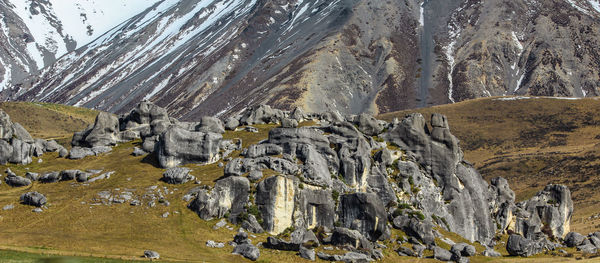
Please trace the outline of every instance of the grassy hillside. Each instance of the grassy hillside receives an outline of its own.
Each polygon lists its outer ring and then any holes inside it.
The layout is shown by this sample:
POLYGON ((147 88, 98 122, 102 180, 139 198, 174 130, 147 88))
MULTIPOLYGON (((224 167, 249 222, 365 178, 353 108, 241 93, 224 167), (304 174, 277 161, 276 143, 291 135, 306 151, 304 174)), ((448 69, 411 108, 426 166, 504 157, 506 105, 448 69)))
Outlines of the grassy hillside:
POLYGON ((0 102, 0 108, 9 114, 13 122, 17 122, 24 126, 34 138, 55 139, 60 143, 66 144, 71 138, 74 132, 83 130, 86 126, 94 121, 97 111, 92 110, 85 108, 81 108, 56 104, 44 103, 18 102, 0 102))
MULTIPOLYGON (((148 156, 133 157, 131 153, 140 140, 116 146, 111 152, 98 157, 88 157, 82 160, 58 159, 56 153, 45 154, 40 164, 35 157, 33 163, 26 166, 16 165, 0 166, 2 172, 7 166, 20 175, 28 171, 40 172, 70 169, 98 169, 116 172, 110 178, 87 184, 64 182, 48 184, 34 183, 31 187, 11 188, 4 183, 0 185, 0 208, 12 203, 16 207, 11 210, 0 210, 0 262, 33 262, 46 259, 48 255, 71 256, 58 262, 110 262, 144 260, 140 257, 145 249, 158 250, 164 261, 187 262, 247 262, 244 258, 230 254, 232 247, 227 245, 221 249, 207 248, 204 242, 211 240, 226 243, 232 239, 238 228, 212 230, 218 220, 204 221, 187 208, 181 197, 197 184, 190 183, 174 186, 159 181, 164 169, 157 168, 155 158, 148 156), (170 203, 169 207, 159 203, 151 208, 143 200, 141 206, 130 206, 128 202, 121 204, 102 205, 97 193, 104 191, 115 193, 129 191, 138 197, 147 194, 151 186, 168 189, 165 199, 170 203), (39 191, 48 197, 49 209, 41 213, 33 213, 31 207, 18 204, 19 195, 29 191, 39 191), (161 216, 166 212, 171 213, 166 219, 161 216)), ((478 100, 421 111, 428 114, 434 111, 449 115, 451 129, 461 140, 468 159, 475 162, 486 177, 502 175, 509 179, 521 198, 534 193, 526 187, 538 189, 545 184, 544 180, 527 177, 534 176, 545 178, 543 173, 552 162, 542 157, 577 157, 581 153, 596 152, 595 139, 600 131, 595 132, 592 124, 584 124, 579 119, 600 109, 600 104, 594 100, 568 101, 548 100, 508 101, 478 100), (558 114, 558 121, 536 121, 536 117, 545 120, 544 106, 551 113, 558 114), (566 138, 566 145, 552 146, 545 138, 566 138), (581 125, 566 131, 556 123, 572 121, 574 125, 581 125), (565 108, 570 108, 578 113, 570 118, 565 108), (523 107, 527 114, 518 114, 523 107), (520 138, 524 130, 526 137, 520 138), (567 134, 562 137, 553 134, 567 134), (538 146, 532 142, 543 143, 538 146)), ((95 112, 71 107, 28 103, 5 103, 0 106, 7 109, 13 120, 21 123, 29 130, 46 138, 68 138, 72 132, 82 129, 95 118, 95 112), (36 118, 54 116, 57 120, 37 126, 36 118), (65 119, 72 125, 58 124, 65 119)), ((204 185, 213 185, 215 180, 223 175, 223 169, 214 164, 205 166, 187 165, 204 185)), ((276 125, 257 125, 259 133, 229 131, 223 136, 229 139, 242 138, 245 147, 266 138, 269 130, 276 125)), ((292 252, 262 249, 259 262, 306 262, 292 252)), ((430 259, 401 258, 392 250, 397 245, 387 242, 385 262, 438 262, 430 259)), ((574 259, 540 255, 530 259, 518 259, 519 262, 561 262, 574 259)), ((590 176, 584 185, 565 183, 574 188, 574 196, 580 198, 582 193, 592 193, 588 186, 596 180, 590 176)), ((493 259, 475 256, 470 262, 515 262, 516 258, 493 259)), ((595 207, 577 200, 577 216, 584 216, 581 207, 591 209, 595 207)), ((266 239, 267 235, 258 235, 252 239, 255 244, 266 239)), ((383 116, 388 119, 406 114, 402 112, 383 116)), ((456 242, 464 241, 459 236, 449 236, 456 242)), ((394 230, 393 236, 404 235, 400 231, 394 230)), ((496 250, 507 254, 500 244, 496 250)), ((555 175, 556 180, 570 179, 555 175)), ((589 121, 600 120, 593 115, 589 121)), ((565 164, 554 169, 565 169, 565 164)))
POLYGON ((423 109, 385 114, 380 117, 389 121, 396 117, 401 118, 412 111, 420 112, 428 119, 433 112, 445 114, 448 118, 452 133, 458 137, 466 159, 473 163, 482 175, 488 180, 497 176, 505 177, 510 183, 511 188, 517 193, 517 199, 522 200, 529 198, 549 183, 560 183, 570 187, 575 205, 575 214, 571 229, 584 233, 600 230, 600 219, 589 218, 600 213, 600 150, 600 101, 596 98, 573 100, 550 98, 511 99, 487 98, 423 109))

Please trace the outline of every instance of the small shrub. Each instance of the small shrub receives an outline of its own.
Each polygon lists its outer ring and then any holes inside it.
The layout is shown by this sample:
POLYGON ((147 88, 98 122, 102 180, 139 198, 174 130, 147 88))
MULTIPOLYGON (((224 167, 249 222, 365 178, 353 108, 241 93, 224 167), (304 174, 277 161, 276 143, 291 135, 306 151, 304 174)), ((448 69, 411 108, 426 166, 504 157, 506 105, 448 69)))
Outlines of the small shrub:
POLYGON ((338 191, 337 190, 333 190, 332 193, 332 197, 335 202, 336 200, 336 204, 339 200, 339 197, 340 195, 338 191))

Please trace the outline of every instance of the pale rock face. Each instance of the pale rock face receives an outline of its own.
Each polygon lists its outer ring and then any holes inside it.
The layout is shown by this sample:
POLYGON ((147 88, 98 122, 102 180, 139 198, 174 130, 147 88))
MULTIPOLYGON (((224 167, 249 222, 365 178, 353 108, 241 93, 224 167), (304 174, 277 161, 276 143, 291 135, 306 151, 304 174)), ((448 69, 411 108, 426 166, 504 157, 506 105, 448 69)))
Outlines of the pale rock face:
POLYGON ((258 185, 257 192, 256 202, 263 216, 263 228, 271 234, 275 235, 282 232, 293 224, 293 217, 295 206, 296 183, 294 179, 286 176, 275 176, 266 179, 258 185))

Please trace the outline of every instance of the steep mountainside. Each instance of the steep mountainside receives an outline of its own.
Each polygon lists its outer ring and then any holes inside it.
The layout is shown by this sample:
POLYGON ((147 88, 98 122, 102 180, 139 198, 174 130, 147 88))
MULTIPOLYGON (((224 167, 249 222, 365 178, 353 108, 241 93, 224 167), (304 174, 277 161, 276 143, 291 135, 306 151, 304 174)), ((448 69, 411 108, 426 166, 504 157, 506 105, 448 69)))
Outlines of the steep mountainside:
POLYGON ((57 58, 86 44, 112 28, 142 11, 159 0, 86 0, 82 1, 64 0, 1 0, 0 5, 0 40, 0 90, 12 87, 22 82, 24 78, 53 63, 57 58))
POLYGON ((455 102, 471 98, 511 94, 526 94, 556 96, 599 96, 600 72, 599 30, 600 4, 599 0, 494 0, 484 1, 462 0, 409 0, 399 1, 355 0, 201 0, 188 1, 164 0, 107 32, 90 43, 69 53, 47 68, 13 88, 2 93, 5 98, 57 102, 123 113, 129 111, 139 100, 148 99, 166 108, 175 116, 193 120, 202 115, 231 115, 250 105, 265 103, 287 109, 297 106, 316 112, 335 110, 345 113, 373 112, 378 113, 455 102))

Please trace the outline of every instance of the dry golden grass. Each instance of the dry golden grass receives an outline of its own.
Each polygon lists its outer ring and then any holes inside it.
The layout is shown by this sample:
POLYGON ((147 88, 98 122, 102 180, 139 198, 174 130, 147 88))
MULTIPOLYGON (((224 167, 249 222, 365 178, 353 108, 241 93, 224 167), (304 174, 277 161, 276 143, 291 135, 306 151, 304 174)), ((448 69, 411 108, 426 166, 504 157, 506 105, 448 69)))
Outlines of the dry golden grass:
POLYGON ((17 122, 24 126, 34 138, 52 139, 56 139, 59 143, 64 144, 70 143, 70 139, 74 132, 83 130, 89 123, 93 123, 98 111, 88 109, 48 103, 17 102, 0 102, 0 108, 9 114, 13 122, 17 122))

